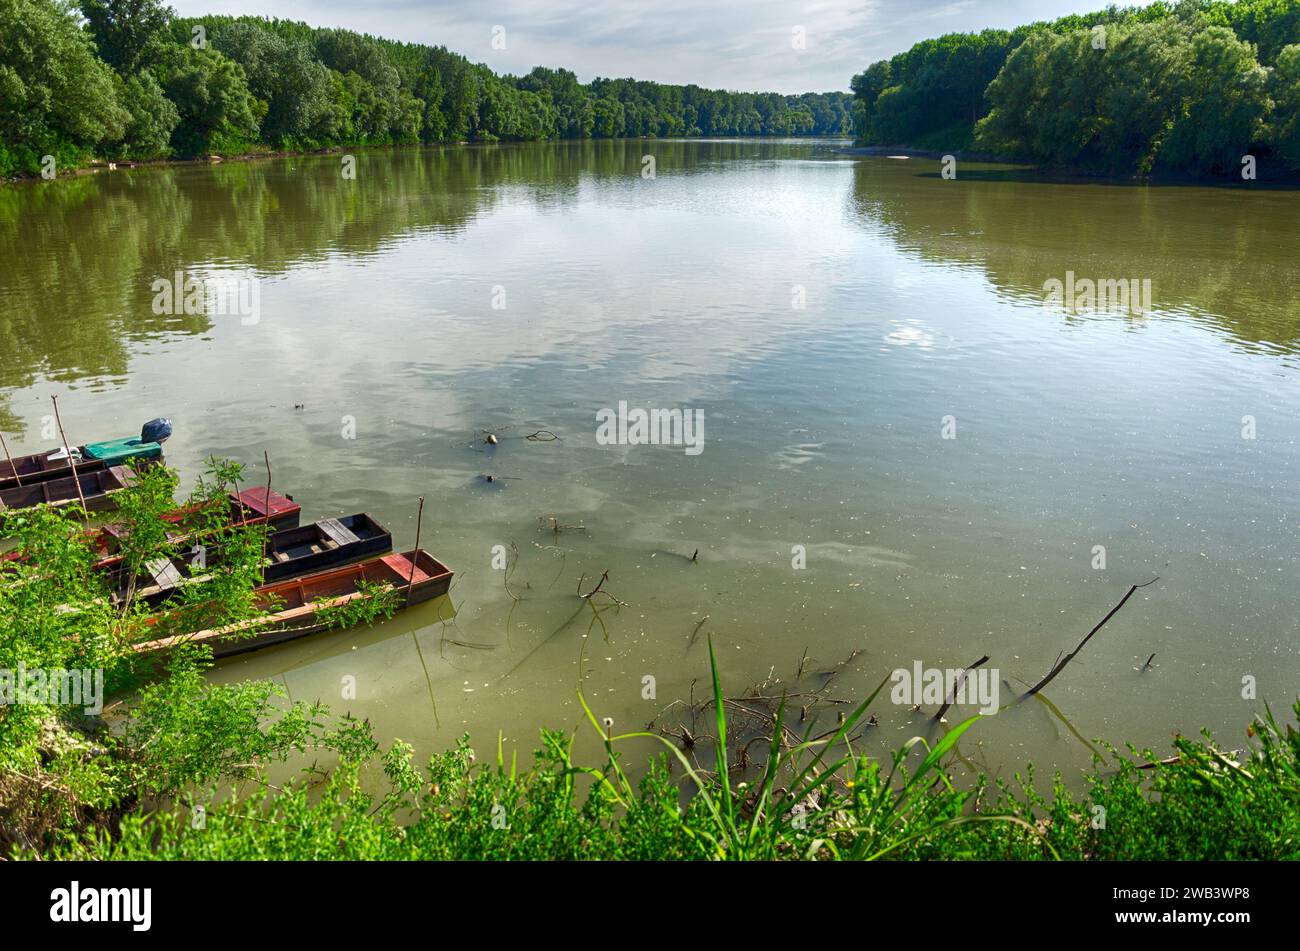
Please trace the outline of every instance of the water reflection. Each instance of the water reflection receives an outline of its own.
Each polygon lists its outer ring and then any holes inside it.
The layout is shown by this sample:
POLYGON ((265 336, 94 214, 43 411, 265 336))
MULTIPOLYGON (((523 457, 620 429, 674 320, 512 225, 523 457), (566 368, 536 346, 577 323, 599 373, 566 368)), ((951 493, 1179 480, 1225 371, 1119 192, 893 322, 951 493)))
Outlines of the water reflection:
POLYGON ((956 180, 942 181, 926 159, 897 162, 866 158, 855 166, 850 206, 865 226, 881 232, 907 252, 947 266, 979 267, 1000 295, 1017 302, 1041 303, 1047 279, 1063 280, 1070 270, 1080 277, 1150 279, 1156 316, 1190 318, 1213 327, 1246 348, 1294 355, 1300 348, 1300 303, 1292 290, 1300 274, 1294 250, 1300 246, 1300 191, 1264 189, 1057 183, 995 167, 962 164, 956 180))

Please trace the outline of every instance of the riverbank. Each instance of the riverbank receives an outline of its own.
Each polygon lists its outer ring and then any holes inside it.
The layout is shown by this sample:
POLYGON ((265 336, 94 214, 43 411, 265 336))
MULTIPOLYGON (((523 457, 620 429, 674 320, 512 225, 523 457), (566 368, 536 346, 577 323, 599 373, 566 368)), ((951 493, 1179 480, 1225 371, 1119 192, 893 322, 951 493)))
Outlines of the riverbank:
MULTIPOLYGON (((462 140, 448 143, 413 143, 325 147, 316 149, 277 149, 262 147, 245 152, 221 155, 215 154, 185 158, 111 161, 101 158, 94 158, 85 164, 59 171, 55 178, 72 178, 110 171, 141 168, 160 168, 218 164, 228 162, 240 162, 314 155, 349 154, 356 152, 396 150, 470 145, 474 143, 462 140)), ((38 173, 20 173, 0 178, 0 183, 15 184, 48 180, 38 173)))
POLYGON ((1254 166, 1254 177, 1245 180, 1240 176, 1199 176, 1182 172, 1164 171, 1138 175, 1123 176, 1071 166, 1051 167, 1036 165, 1030 160, 989 152, 961 149, 948 151, 907 146, 864 146, 854 145, 839 150, 842 154, 903 160, 922 159, 940 161, 951 155, 958 163, 975 163, 1007 166, 1007 173, 1027 180, 1061 184, 1108 184, 1210 187, 1268 187, 1274 189, 1300 189, 1300 176, 1277 162, 1265 160, 1254 166))
POLYGON ((957 786, 937 757, 968 724, 956 727, 904 776, 867 757, 841 757, 793 785, 803 796, 788 794, 784 769, 758 774, 731 763, 710 774, 688 748, 659 756, 635 787, 626 781, 619 760, 588 768, 571 761, 572 736, 544 731, 534 768, 518 774, 504 753, 481 763, 467 739, 418 770, 401 744, 383 756, 344 759, 319 788, 306 781, 243 798, 126 815, 112 832, 58 849, 54 857, 71 859, 148 860, 827 860, 850 859, 1040 861, 1183 860, 1300 860, 1300 740, 1266 714, 1248 729, 1257 747, 1247 756, 1225 751, 1209 739, 1176 739, 1172 756, 1157 760, 1111 753, 1088 774, 1089 793, 1074 797, 1057 780, 1049 797, 1040 795, 1018 771, 1016 782, 996 781, 981 773, 957 786), (368 793, 359 776, 382 767, 391 783, 384 795, 368 793), (715 778, 736 771, 724 785, 715 778))
POLYGON ((908 146, 861 146, 855 145, 839 150, 846 154, 883 157, 914 158, 929 158, 942 160, 946 156, 952 154, 958 161, 969 161, 1004 164, 1018 164, 1000 156, 990 153, 961 150, 950 151, 920 148, 908 146))
MULTIPOLYGON (((525 143, 521 141, 456 140, 444 142, 371 144, 352 146, 332 146, 313 149, 279 149, 261 147, 245 152, 206 155, 187 158, 112 161, 95 157, 84 164, 58 171, 56 179, 72 178, 125 169, 184 167, 310 156, 341 155, 372 152, 381 153, 442 148, 485 147, 525 143)), ((638 136, 634 137, 586 138, 556 138, 541 141, 557 143, 683 142, 702 139, 706 137, 638 136)), ((840 140, 847 137, 841 135, 777 136, 707 136, 709 140, 724 142, 776 140, 788 138, 811 142, 840 140)), ((46 180, 38 172, 0 176, 0 184, 21 184, 46 180)))

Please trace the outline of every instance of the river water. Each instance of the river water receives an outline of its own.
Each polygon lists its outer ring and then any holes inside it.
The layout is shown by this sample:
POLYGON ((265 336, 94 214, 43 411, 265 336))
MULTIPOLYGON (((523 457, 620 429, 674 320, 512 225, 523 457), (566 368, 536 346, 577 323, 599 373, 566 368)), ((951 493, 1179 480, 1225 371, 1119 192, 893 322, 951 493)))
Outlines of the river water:
MULTIPOLYGON (((849 155, 842 142, 740 140, 523 144, 361 152, 351 168, 337 155, 128 170, 0 188, 0 423, 15 453, 39 451, 51 393, 74 442, 128 435, 154 415, 175 419, 167 457, 189 483, 210 454, 239 458, 259 483, 268 450, 277 487, 304 505, 304 520, 368 510, 411 547, 418 495, 426 498, 421 543, 458 572, 450 595, 377 627, 325 635, 222 662, 213 679, 275 678, 291 696, 370 718, 381 739, 403 738, 424 757, 468 731, 479 746, 534 749, 539 728, 580 729, 580 758, 598 752, 575 690, 618 729, 638 729, 674 700, 705 695, 711 634, 729 692, 770 680, 768 689, 860 699, 895 667, 958 668, 987 653, 1003 699, 1037 680, 1135 584, 1148 581, 1044 693, 1046 699, 983 720, 961 745, 971 763, 1005 775, 1029 762, 1077 777, 1094 739, 1167 749, 1170 734, 1212 727, 1232 749, 1265 700, 1284 713, 1300 686, 1296 482, 1300 457, 1300 307, 1295 300, 1300 193, 1263 188, 1050 183, 1006 167, 961 165, 948 181, 935 161, 849 155), (597 413, 620 406, 702 413, 702 440, 692 446, 611 444, 597 437, 597 413), (255 306, 230 313, 156 313, 157 283, 176 275, 235 279, 255 306), (1045 281, 1150 280, 1150 310, 1044 307, 1045 281), (607 598, 579 599, 605 571, 607 598)), ((882 694, 864 746, 879 753, 917 733, 920 716, 882 694)))

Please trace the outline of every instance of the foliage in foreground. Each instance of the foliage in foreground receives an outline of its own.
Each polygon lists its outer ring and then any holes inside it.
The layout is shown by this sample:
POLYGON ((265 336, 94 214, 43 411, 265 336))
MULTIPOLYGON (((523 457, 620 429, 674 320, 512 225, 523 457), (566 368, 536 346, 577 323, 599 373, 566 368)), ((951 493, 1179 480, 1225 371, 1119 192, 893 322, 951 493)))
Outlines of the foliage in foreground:
MULTIPOLYGON (((176 474, 160 466, 139 473, 137 483, 117 496, 115 552, 122 564, 112 571, 94 568, 104 554, 97 539, 70 511, 42 508, 7 514, 2 530, 18 538, 20 558, 0 560, 0 817, 0 854, 42 855, 99 827, 114 828, 117 818, 147 802, 167 801, 192 786, 237 780, 296 754, 347 749, 348 733, 327 721, 321 706, 281 703, 282 691, 268 681, 212 686, 203 675, 212 662, 210 647, 182 642, 159 661, 144 658, 133 649, 137 642, 237 624, 251 637, 267 614, 252 593, 261 576, 264 528, 229 522, 229 493, 243 477, 238 465, 213 461, 179 517, 174 498, 176 474), (147 562, 162 556, 189 556, 197 539, 209 558, 201 574, 159 603, 145 603, 137 596, 147 562), (35 671, 48 683, 73 671, 79 692, 17 691, 20 670, 25 684, 35 671), (113 729, 92 708, 113 697, 113 729), (102 691, 91 686, 101 676, 102 691)), ((348 624, 369 621, 369 615, 349 616, 348 624)))
MULTIPOLYGON (((954 787, 941 763, 976 717, 957 725, 932 746, 917 738, 896 753, 887 773, 877 760, 844 752, 844 740, 876 695, 866 700, 828 741, 772 744, 757 782, 734 782, 727 757, 725 704, 714 664, 718 770, 708 774, 676 748, 653 760, 640 783, 629 783, 614 744, 639 734, 610 737, 582 701, 609 754, 602 769, 574 765, 571 736, 544 730, 533 768, 520 774, 498 748, 495 765, 479 765, 466 737, 452 750, 432 757, 422 773, 411 764, 411 749, 400 741, 382 755, 363 724, 349 722, 350 742, 340 764, 316 788, 306 781, 251 797, 126 817, 115 839, 106 832, 65 854, 118 859, 684 859, 1068 859, 1300 859, 1300 734, 1266 714, 1249 731, 1258 739, 1243 764, 1218 749, 1210 736, 1176 741, 1177 756, 1153 765, 1150 752, 1135 760, 1112 751, 1109 766, 1098 758, 1085 796, 1072 795, 1057 777, 1050 799, 1034 791, 1031 775, 992 790, 981 776, 969 790, 954 787), (364 769, 379 758, 389 791, 377 797, 365 791, 364 769)), ((784 736, 780 714, 773 736, 784 736)))

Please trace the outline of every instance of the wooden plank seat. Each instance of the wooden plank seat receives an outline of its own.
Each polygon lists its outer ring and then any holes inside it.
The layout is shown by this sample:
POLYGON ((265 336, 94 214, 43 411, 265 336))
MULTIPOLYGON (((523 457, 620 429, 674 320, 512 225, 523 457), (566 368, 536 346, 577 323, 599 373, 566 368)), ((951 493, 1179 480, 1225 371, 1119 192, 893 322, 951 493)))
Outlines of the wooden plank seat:
POLYGON ((156 585, 160 588, 170 588, 181 582, 182 577, 179 571, 169 558, 163 557, 145 564, 146 569, 152 577, 156 585))
POLYGON ((361 539, 336 518, 321 519, 317 523, 325 534, 338 546, 357 543, 361 539))

